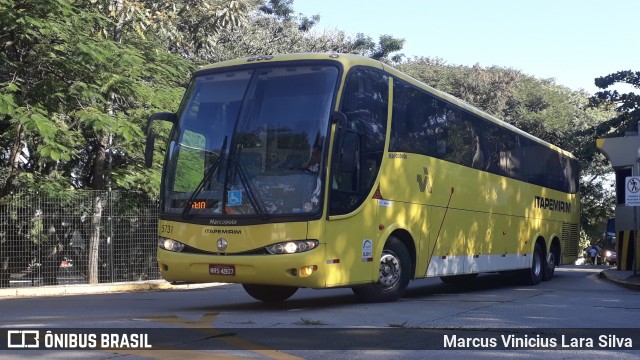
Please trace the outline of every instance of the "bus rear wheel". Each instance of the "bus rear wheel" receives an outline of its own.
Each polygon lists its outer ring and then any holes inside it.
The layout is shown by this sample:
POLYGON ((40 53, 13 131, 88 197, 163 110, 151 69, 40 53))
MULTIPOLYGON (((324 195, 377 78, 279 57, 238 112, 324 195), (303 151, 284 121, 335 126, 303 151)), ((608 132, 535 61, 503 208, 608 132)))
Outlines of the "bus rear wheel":
POLYGON ((545 262, 544 260, 542 246, 536 242, 532 256, 532 263, 530 269, 521 270, 521 274, 522 280, 525 284, 532 285, 536 285, 540 283, 543 278, 545 270, 544 267, 545 262))
POLYGON ((262 285, 248 284, 243 284, 242 286, 249 295, 255 299, 265 302, 270 303, 281 302, 291 297, 298 289, 297 287, 285 286, 262 285))
POLYGON ((557 258, 558 260, 560 255, 558 250, 556 246, 552 246, 549 252, 549 254, 545 263, 543 278, 544 281, 548 281, 551 280, 555 272, 557 258))
POLYGON ((364 286, 353 287, 352 290, 360 301, 371 303, 378 302, 390 302, 398 300, 402 295, 406 289, 411 278, 411 257, 406 247, 398 238, 391 236, 386 243, 381 256, 378 280, 376 283, 364 286))

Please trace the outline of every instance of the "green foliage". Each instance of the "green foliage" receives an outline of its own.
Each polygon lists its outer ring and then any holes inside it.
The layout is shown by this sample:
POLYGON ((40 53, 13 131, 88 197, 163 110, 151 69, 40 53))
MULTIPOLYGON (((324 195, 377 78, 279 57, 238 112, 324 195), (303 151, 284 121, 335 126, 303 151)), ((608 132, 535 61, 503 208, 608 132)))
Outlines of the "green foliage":
MULTIPOLYGON (((0 59, 5 65, 0 70, 0 114, 4 131, 0 140, 0 144, 14 153, 27 155, 21 163, 12 161, 10 173, 3 188, 10 190, 21 182, 17 172, 32 172, 39 175, 30 178, 34 181, 47 181, 55 172, 67 175, 67 184, 77 187, 88 187, 93 179, 104 177, 91 165, 96 161, 102 148, 95 145, 111 138, 109 153, 113 172, 112 179, 116 184, 134 184, 139 172, 136 166, 141 162, 144 137, 142 130, 148 116, 155 109, 175 108, 183 91, 182 87, 194 65, 177 56, 167 53, 161 45, 136 35, 133 24, 116 24, 109 16, 116 13, 100 14, 95 8, 111 9, 102 2, 79 2, 71 0, 24 0, 6 2, 7 7, 0 11, 0 40, 2 45, 0 59), (25 138, 24 143, 11 141, 17 138, 25 138)), ((129 20, 138 13, 130 11, 135 4, 125 1, 122 15, 126 13, 129 20)), ((159 178, 157 166, 155 175, 147 178, 159 178)))
POLYGON ((353 48, 347 36, 342 32, 337 31, 333 32, 318 33, 301 31, 298 24, 294 21, 280 21, 275 17, 262 14, 257 14, 248 21, 236 27, 221 30, 215 37, 215 51, 209 52, 201 52, 198 60, 207 63, 212 63, 235 58, 251 56, 259 54, 297 53, 304 52, 337 52, 346 53, 351 52, 353 48))
POLYGON ((617 84, 625 84, 640 89, 640 73, 628 70, 618 72, 601 77, 595 79, 595 85, 604 90, 591 97, 589 103, 592 113, 600 109, 607 109, 607 117, 598 116, 594 125, 584 130, 575 131, 575 136, 586 144, 582 146, 582 156, 591 160, 593 175, 583 186, 584 192, 583 197, 586 201, 594 204, 585 216, 589 222, 583 226, 589 234, 599 235, 607 219, 613 216, 612 206, 615 202, 613 189, 609 189, 608 196, 605 200, 601 199, 602 190, 606 185, 602 180, 605 175, 612 172, 611 165, 595 148, 595 139, 607 137, 623 136, 627 131, 638 132, 640 119, 640 97, 632 92, 622 94, 615 90, 607 90, 617 84))
POLYGON ((390 35, 385 34, 380 36, 378 43, 374 42, 372 38, 362 33, 358 33, 351 44, 353 48, 352 52, 377 60, 385 62, 392 62, 397 63, 401 61, 404 56, 403 54, 396 54, 389 58, 391 54, 399 51, 403 48, 405 40, 396 38, 390 35))
POLYGON ((272 14, 283 20, 291 20, 293 12, 293 0, 267 0, 265 5, 260 6, 260 11, 261 11, 267 14, 272 14))
POLYGON ((614 109, 619 113, 608 121, 601 123, 595 130, 598 136, 603 137, 604 135, 617 136, 624 134, 627 131, 638 131, 638 123, 640 120, 640 96, 632 92, 622 94, 615 90, 607 90, 612 86, 619 84, 625 84, 640 89, 640 71, 636 72, 629 70, 625 71, 621 71, 601 77, 595 79, 595 83, 602 91, 596 93, 591 100, 591 105, 595 107, 604 106, 614 109))
POLYGON ((295 16, 293 15, 294 11, 293 6, 293 0, 269 0, 259 7, 260 11, 266 14, 275 16, 279 22, 295 22, 299 30, 304 32, 308 31, 320 21, 320 15, 313 15, 312 17, 308 17, 302 14, 295 16))
POLYGON ((186 58, 194 59, 204 53, 214 52, 215 38, 220 31, 238 26, 246 22, 249 15, 257 6, 258 2, 254 0, 213 0, 203 1, 179 0, 168 2, 163 2, 147 0, 119 0, 116 5, 114 1, 92 1, 86 5, 88 9, 102 14, 110 20, 109 24, 100 30, 106 36, 118 41, 128 41, 135 38, 145 38, 153 41, 157 44, 173 53, 182 55, 186 58))

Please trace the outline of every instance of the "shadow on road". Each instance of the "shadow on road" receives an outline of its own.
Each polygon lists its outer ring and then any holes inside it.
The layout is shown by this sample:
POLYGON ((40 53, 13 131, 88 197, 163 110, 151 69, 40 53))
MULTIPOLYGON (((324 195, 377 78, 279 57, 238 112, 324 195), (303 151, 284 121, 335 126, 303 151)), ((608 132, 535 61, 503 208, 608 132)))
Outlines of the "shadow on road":
MULTIPOLYGON (((349 288, 319 290, 301 289, 291 298, 281 303, 265 303, 251 298, 237 285, 229 285, 234 287, 223 293, 219 287, 204 291, 209 292, 218 292, 217 297, 229 296, 230 303, 208 307, 191 308, 191 310, 212 311, 224 311, 277 310, 286 311, 300 309, 323 309, 334 308, 352 304, 356 305, 360 304, 349 288)), ((486 273, 468 281, 458 284, 450 284, 442 282, 439 278, 419 279, 411 282, 403 297, 398 301, 425 298, 436 295, 446 295, 478 292, 515 287, 537 288, 537 286, 524 285, 514 273, 486 273)), ((598 273, 604 268, 600 267, 574 266, 564 266, 557 269, 552 282, 573 277, 584 277, 598 273)), ((539 286, 547 282, 542 282, 539 286)))

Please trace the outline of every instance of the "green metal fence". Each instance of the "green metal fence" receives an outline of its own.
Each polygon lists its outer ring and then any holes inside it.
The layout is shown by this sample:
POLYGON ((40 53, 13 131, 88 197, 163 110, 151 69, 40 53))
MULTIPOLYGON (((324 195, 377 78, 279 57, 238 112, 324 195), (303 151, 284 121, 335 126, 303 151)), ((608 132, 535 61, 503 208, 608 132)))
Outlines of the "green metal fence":
POLYGON ((160 279, 156 263, 158 201, 142 193, 119 191, 74 191, 57 196, 25 192, 11 195, 0 199, 0 287, 16 287, 64 284, 85 284, 97 281, 101 283, 160 279))

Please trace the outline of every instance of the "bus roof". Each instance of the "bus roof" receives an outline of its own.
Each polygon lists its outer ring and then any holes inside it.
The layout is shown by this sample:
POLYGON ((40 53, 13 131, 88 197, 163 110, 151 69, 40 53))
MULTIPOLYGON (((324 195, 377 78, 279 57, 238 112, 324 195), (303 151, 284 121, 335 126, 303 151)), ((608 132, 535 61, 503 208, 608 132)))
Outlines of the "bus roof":
POLYGON ((207 72, 214 69, 246 65, 253 63, 272 62, 281 62, 307 60, 332 60, 341 63, 345 68, 349 68, 353 66, 369 66, 383 70, 395 77, 410 83, 444 100, 485 119, 555 150, 575 160, 575 156, 571 153, 522 130, 486 112, 479 109, 452 95, 436 89, 390 66, 373 59, 354 54, 336 53, 293 53, 291 54, 263 55, 228 60, 205 66, 195 72, 194 76, 202 72, 207 72))
POLYGON ((357 65, 365 65, 383 69, 383 64, 378 61, 362 56, 353 54, 333 53, 294 53, 290 54, 264 55, 234 59, 204 66, 195 73, 218 68, 236 66, 247 65, 251 63, 266 62, 280 62, 306 60, 331 60, 342 63, 345 67, 349 67, 357 65))

